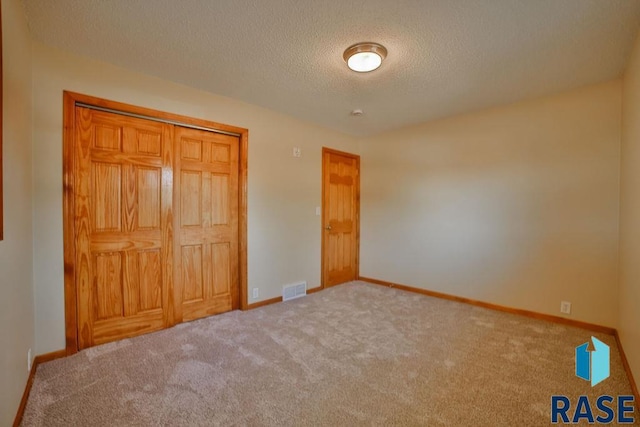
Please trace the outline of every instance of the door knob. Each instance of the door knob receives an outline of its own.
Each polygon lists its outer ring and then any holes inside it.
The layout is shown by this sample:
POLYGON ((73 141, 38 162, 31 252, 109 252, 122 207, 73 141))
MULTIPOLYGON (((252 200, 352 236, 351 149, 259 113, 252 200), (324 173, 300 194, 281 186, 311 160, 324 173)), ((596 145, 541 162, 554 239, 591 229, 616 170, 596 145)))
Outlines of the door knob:
POLYGON ((333 228, 329 225, 328 225, 324 228, 327 230, 331 230, 333 228))

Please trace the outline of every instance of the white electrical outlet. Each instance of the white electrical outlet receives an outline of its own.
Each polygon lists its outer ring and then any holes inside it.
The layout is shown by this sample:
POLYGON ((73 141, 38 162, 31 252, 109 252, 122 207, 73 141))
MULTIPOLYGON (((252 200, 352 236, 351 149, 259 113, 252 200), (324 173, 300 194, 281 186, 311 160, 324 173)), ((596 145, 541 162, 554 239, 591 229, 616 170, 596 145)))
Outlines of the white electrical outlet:
POLYGON ((560 308, 560 312, 564 314, 571 314, 571 302, 563 301, 562 300, 560 308))
POLYGON ((27 358, 27 371, 30 372, 32 367, 32 352, 31 348, 28 349, 27 358))
POLYGON ((293 157, 300 158, 301 156, 301 148, 299 147, 293 147, 293 157))
POLYGON ((253 292, 252 297, 253 299, 257 299, 259 296, 259 288, 253 288, 253 292))

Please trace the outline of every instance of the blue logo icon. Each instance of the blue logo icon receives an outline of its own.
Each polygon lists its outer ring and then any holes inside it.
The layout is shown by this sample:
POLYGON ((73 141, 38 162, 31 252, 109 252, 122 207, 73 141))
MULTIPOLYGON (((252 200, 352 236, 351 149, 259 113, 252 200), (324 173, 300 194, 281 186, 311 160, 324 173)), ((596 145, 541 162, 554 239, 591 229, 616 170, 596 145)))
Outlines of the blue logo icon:
POLYGON ((575 351, 576 367, 576 376, 590 382, 592 387, 607 379, 610 375, 610 347, 595 337, 591 337, 593 345, 593 349, 589 349, 589 342, 583 344, 577 347, 575 351))

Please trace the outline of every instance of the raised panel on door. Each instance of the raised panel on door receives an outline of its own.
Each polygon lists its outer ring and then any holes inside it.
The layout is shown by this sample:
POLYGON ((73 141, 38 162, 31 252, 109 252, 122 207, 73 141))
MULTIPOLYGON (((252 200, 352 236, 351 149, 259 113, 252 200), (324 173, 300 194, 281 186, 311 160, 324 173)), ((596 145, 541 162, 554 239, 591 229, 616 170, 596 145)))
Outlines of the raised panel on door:
POLYGON ((92 208, 93 218, 93 228, 94 232, 121 231, 121 211, 122 193, 121 189, 122 177, 122 168, 120 164, 95 162, 91 162, 91 166, 93 189, 93 204, 92 208))
POLYGON ((323 199, 322 272, 323 286, 331 286, 357 279, 358 275, 359 221, 359 156, 327 149, 323 149, 323 199))
POLYGON ((176 156, 174 182, 176 189, 175 202, 180 205, 176 207, 175 230, 176 263, 175 282, 176 297, 182 301, 176 317, 186 321, 238 308, 238 207, 239 139, 235 137, 176 126, 174 143, 176 156))
POLYGON ((163 282, 161 274, 162 270, 162 254, 160 249, 154 249, 152 250, 145 250, 136 252, 136 262, 138 282, 140 285, 138 289, 138 311, 143 312, 153 310, 162 309, 163 303, 163 282))
POLYGON ((211 244, 211 260, 212 264, 215 268, 212 269, 212 284, 210 296, 214 297, 231 294, 233 289, 231 269, 233 268, 232 262, 233 254, 231 254, 231 244, 228 242, 211 244))
POLYGON ((169 297, 172 287, 173 241, 170 221, 173 201, 171 182, 172 164, 172 126, 141 119, 76 107, 76 144, 74 168, 75 175, 76 259, 76 280, 78 296, 78 329, 79 347, 83 348, 160 329, 169 325, 169 297))
POLYGON ((114 253, 101 253, 93 254, 94 279, 94 296, 93 301, 96 311, 96 320, 103 320, 122 317, 124 313, 123 310, 123 273, 122 252, 114 253))
POLYGON ((136 183, 134 187, 137 193, 135 199, 136 204, 135 208, 137 215, 137 229, 141 230, 145 229, 154 230, 160 229, 161 221, 161 210, 157 208, 160 206, 162 186, 162 168, 136 167, 135 171, 136 183))
POLYGON ((203 202, 207 202, 203 198, 203 175, 202 171, 186 170, 180 171, 180 195, 181 199, 180 204, 180 227, 202 227, 202 214, 203 202))
POLYGON ((202 245, 183 245, 181 248, 181 269, 182 273, 181 277, 183 286, 182 299, 182 303, 202 302, 204 297, 203 286, 203 262, 202 245))

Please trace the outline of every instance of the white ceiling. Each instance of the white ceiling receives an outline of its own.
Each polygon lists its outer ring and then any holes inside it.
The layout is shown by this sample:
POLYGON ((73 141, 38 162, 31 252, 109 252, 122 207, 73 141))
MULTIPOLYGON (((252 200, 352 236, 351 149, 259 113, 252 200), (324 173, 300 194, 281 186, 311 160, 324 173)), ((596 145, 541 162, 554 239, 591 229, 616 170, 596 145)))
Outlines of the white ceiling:
POLYGON ((24 0, 32 34, 37 40, 56 47, 222 95, 240 99, 354 135, 368 135, 440 117, 539 96, 618 77, 623 70, 640 25, 640 0, 251 0, 24 0), (360 40, 382 43, 390 53, 380 69, 366 75, 350 72, 342 58, 343 50, 360 40), (357 108, 365 111, 363 117, 350 117, 350 111, 357 108))

